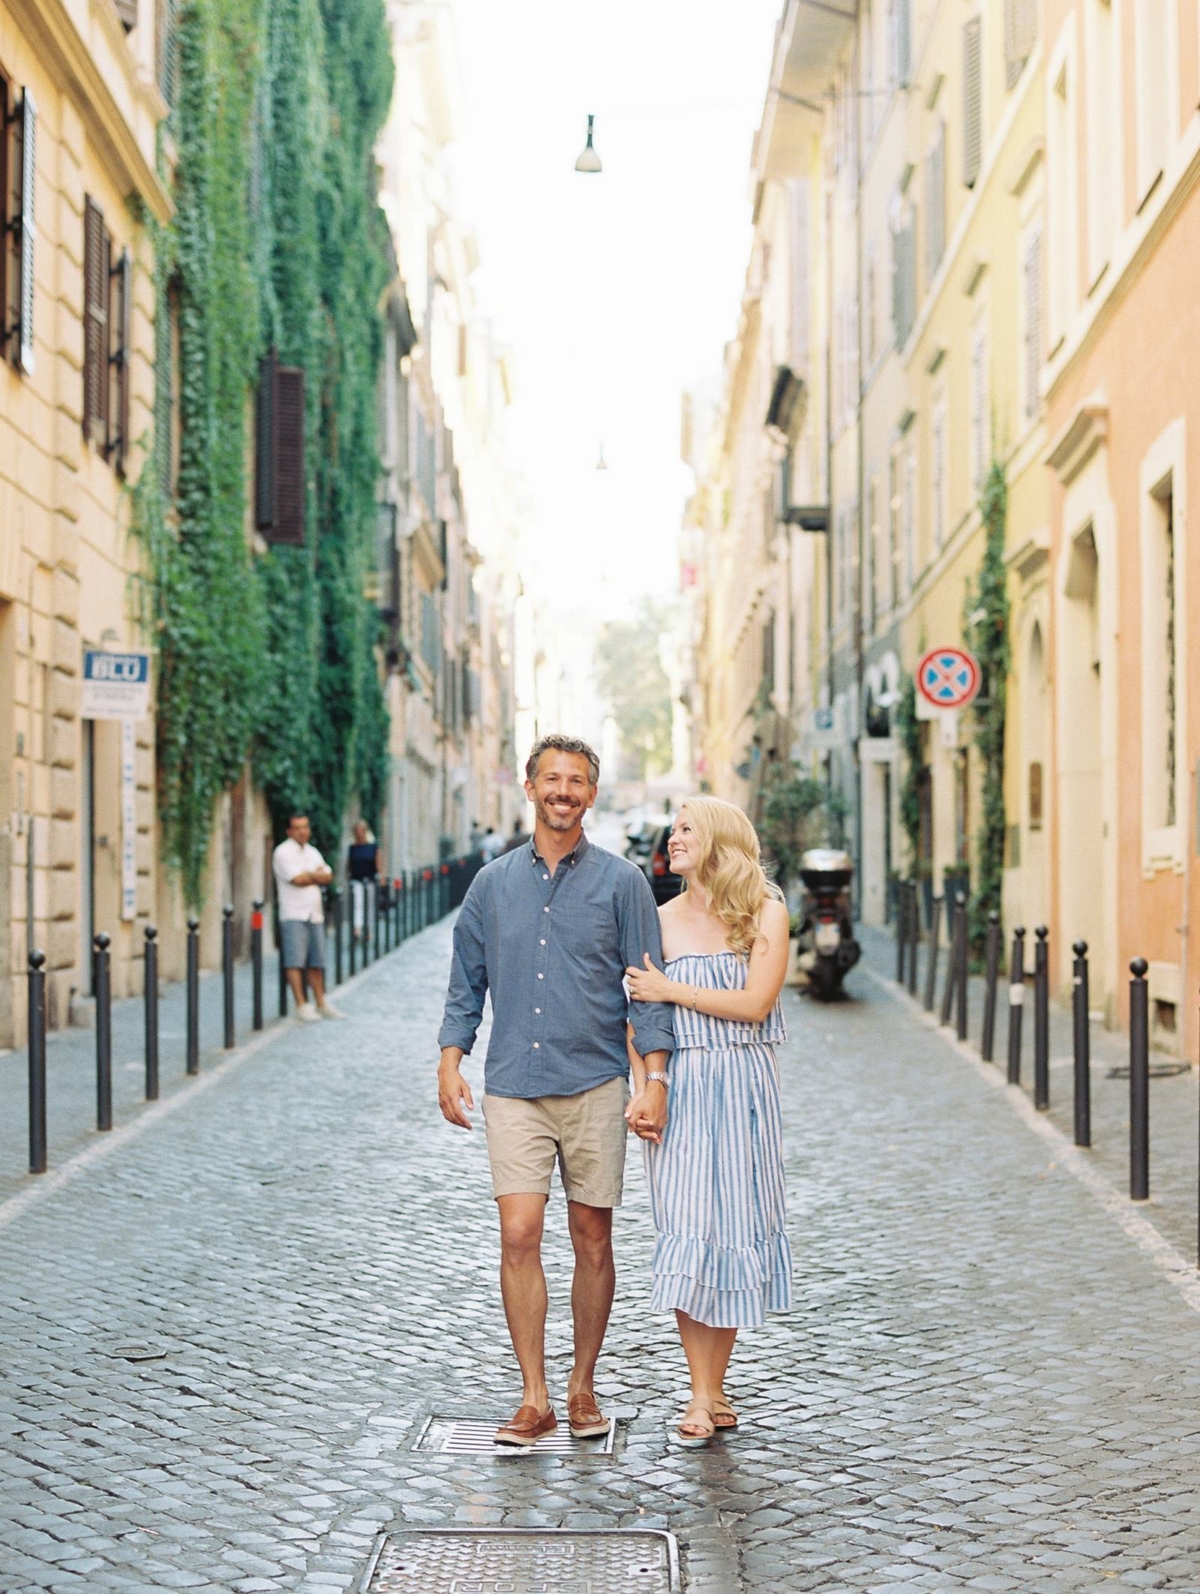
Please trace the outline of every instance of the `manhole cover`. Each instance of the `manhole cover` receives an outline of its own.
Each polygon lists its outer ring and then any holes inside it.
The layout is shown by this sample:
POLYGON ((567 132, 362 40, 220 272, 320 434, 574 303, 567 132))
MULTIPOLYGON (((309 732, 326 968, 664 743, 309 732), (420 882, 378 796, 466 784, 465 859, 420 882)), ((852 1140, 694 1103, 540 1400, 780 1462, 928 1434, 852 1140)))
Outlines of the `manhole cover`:
POLYGON ((482 1531, 414 1530, 385 1535, 379 1540, 360 1588, 361 1594, 678 1594, 678 1559, 674 1537, 664 1532, 624 1531, 515 1530, 482 1531))
POLYGON ((164 1359, 168 1353, 167 1347, 161 1343, 149 1342, 117 1341, 106 1345, 101 1353, 111 1358, 137 1362, 164 1359))
POLYGON ((498 1457, 559 1455, 564 1456, 612 1455, 616 1428, 614 1422, 605 1435, 587 1439, 573 1439, 565 1422, 553 1433, 542 1437, 532 1447, 497 1445, 493 1438, 501 1418, 484 1421, 434 1416, 428 1421, 415 1442, 414 1448, 461 1455, 494 1455, 498 1457))

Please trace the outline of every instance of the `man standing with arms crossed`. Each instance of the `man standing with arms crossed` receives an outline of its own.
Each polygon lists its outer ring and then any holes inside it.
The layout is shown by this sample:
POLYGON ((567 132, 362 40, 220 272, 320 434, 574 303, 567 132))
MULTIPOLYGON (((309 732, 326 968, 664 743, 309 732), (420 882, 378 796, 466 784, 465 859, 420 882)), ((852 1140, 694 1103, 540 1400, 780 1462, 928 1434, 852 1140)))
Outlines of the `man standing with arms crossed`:
POLYGON ((489 1158, 501 1229, 501 1288, 509 1330, 523 1377, 523 1403, 496 1434, 496 1442, 528 1446, 558 1426, 545 1379, 544 1346, 547 1294, 540 1243, 554 1162, 559 1161, 575 1258, 572 1300, 575 1357, 567 1388, 567 1415, 574 1437, 602 1436, 611 1425, 595 1401, 593 1381, 613 1299, 612 1209, 621 1203, 627 1117, 641 1136, 658 1138, 667 1120, 666 1064, 674 1045, 670 1009, 660 1004, 629 1003, 623 983, 624 968, 662 960, 658 915, 646 879, 634 865, 590 844, 581 826, 596 797, 600 763, 589 745, 554 734, 538 740, 527 761, 525 790, 537 814, 533 838, 481 869, 468 891, 455 928, 453 965, 440 1035, 439 1106, 447 1121, 469 1130, 473 1096, 459 1065, 473 1045, 488 992, 494 1009, 483 1100, 489 1158), (645 1066, 634 1066, 634 1099, 627 1112, 627 1021, 645 1066))

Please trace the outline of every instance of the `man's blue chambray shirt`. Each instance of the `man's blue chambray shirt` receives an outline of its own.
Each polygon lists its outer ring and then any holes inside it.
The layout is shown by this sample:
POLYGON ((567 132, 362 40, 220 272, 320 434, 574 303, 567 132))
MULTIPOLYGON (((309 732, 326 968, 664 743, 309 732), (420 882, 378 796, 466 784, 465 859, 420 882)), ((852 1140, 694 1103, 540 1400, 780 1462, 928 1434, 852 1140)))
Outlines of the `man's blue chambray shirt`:
POLYGON ((669 1004, 629 1002, 622 984, 625 967, 642 965, 645 952, 661 968, 662 954, 658 914, 646 879, 633 864, 589 843, 585 835, 552 875, 530 842, 485 865, 470 886, 455 926, 453 962, 439 1044, 471 1051, 482 1016, 486 993, 492 994, 493 1024, 485 1064, 485 1089, 488 1094, 529 1099, 579 1093, 629 1073, 624 1031, 627 1019, 634 1027, 638 1052, 674 1051, 672 1022, 669 1004))

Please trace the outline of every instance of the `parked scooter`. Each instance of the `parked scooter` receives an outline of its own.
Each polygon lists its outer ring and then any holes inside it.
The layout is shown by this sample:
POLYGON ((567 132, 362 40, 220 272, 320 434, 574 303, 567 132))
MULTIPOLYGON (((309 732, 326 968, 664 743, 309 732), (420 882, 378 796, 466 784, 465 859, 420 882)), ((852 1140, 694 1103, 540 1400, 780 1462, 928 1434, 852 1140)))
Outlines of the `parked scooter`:
POLYGON ((807 974, 810 992, 821 1000, 829 1000, 840 990, 845 975, 859 960, 862 951, 854 936, 849 886, 853 876, 853 863, 849 854, 841 850, 823 848, 806 851, 801 858, 801 878, 806 889, 798 941, 798 966, 807 974))

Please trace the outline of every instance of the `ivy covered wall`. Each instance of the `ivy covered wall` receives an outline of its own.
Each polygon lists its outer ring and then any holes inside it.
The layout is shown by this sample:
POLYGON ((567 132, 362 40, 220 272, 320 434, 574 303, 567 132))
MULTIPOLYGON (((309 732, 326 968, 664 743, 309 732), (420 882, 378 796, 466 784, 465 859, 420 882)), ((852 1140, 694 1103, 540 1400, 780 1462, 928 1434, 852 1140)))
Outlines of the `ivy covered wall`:
POLYGON ((383 0, 185 0, 178 13, 178 88, 168 130, 175 154, 176 217, 158 237, 158 437, 135 491, 134 524, 147 549, 146 615, 158 648, 158 766, 164 847, 192 905, 200 901, 217 799, 250 762, 280 832, 291 809, 308 810, 319 846, 335 850, 345 814, 354 800, 376 822, 385 790, 388 720, 374 654, 379 621, 362 591, 373 548, 377 472, 376 381, 383 342, 378 306, 387 278, 385 224, 375 198, 373 147, 390 102, 392 69, 383 0), (304 367, 306 402, 306 546, 254 551, 247 530, 254 469, 252 416, 258 360, 274 345, 282 363, 304 367))

